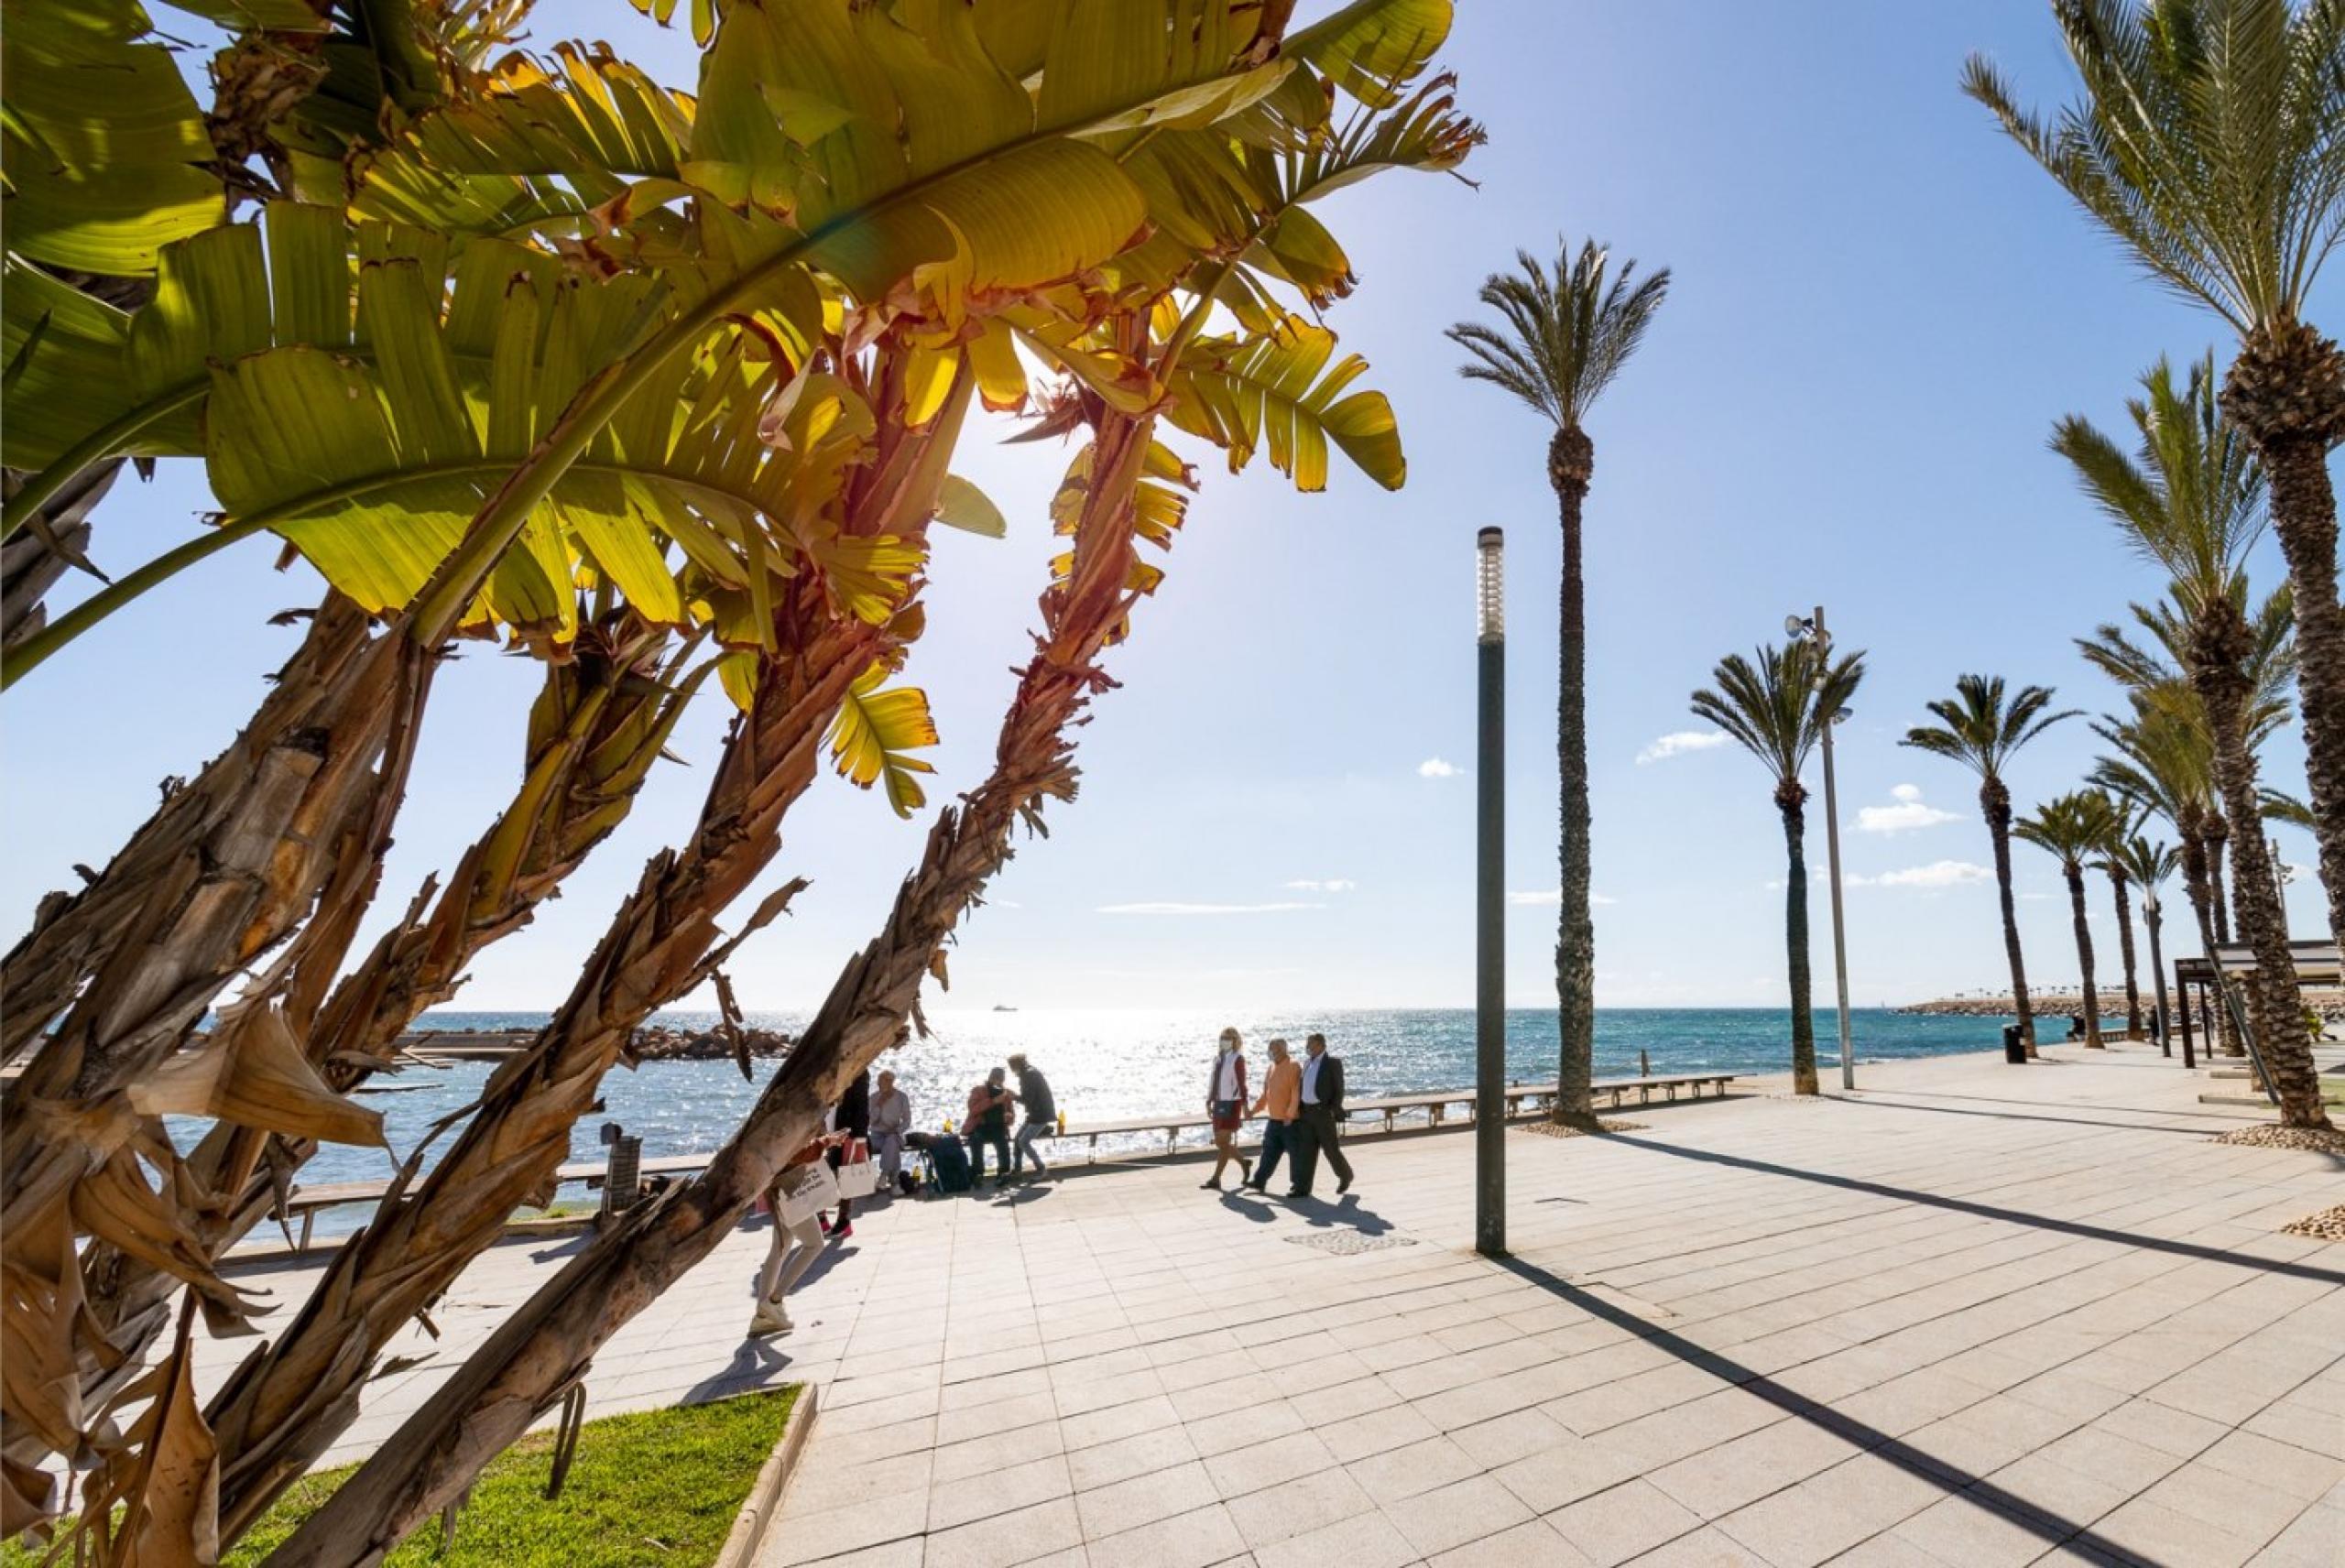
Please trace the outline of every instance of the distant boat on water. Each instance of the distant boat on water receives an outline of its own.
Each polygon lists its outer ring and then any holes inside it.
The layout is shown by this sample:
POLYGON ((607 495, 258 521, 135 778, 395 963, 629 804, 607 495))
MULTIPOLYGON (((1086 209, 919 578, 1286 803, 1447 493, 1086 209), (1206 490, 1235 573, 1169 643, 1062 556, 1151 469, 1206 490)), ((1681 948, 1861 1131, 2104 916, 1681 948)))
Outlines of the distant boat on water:
POLYGON ((1009 1013, 1019 1011, 1015 1007, 1000 1004, 996 1004, 991 1010, 998 1013, 1009 1013))

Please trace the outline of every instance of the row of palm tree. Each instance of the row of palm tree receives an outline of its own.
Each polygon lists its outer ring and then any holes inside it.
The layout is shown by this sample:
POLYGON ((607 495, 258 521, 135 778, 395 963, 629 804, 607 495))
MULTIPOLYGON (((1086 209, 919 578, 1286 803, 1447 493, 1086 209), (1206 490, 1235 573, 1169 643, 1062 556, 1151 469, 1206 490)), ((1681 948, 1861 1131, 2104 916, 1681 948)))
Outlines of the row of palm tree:
MULTIPOLYGON (((2093 783, 2017 817, 2005 773, 2015 755, 2077 710, 2054 710, 2051 689, 1967 673, 1903 743, 1969 767, 1991 836, 2014 1007, 2030 1054, 2036 1036, 2012 884, 2013 837, 2054 854, 2068 884, 2084 979, 2089 1044, 2100 1038, 2082 879, 2096 866, 2109 876, 2119 903, 2129 1035, 2141 1029, 2127 886, 2144 889, 2155 966, 2158 879, 2179 868, 2206 942, 2230 940, 2230 903, 2255 959, 2246 1006, 2291 1125, 2325 1124, 2262 820, 2275 806, 2317 837, 2332 933, 2345 939, 2345 613, 2339 608, 2336 517, 2326 453, 2345 432, 2345 354, 2303 318, 2314 279, 2345 228, 2345 5, 2320 0, 2053 0, 2084 96, 2049 123, 2021 109, 2007 81, 1981 57, 1967 64, 1962 85, 2158 282, 2217 313, 2239 336, 2239 354, 2220 376, 2211 351, 2180 378, 2161 360, 2128 408, 2139 441, 2132 452, 2078 416, 2060 421, 2051 442, 2132 549, 2171 577, 2165 601, 2133 613, 2155 650, 2107 626, 2079 647, 2125 688, 2131 713, 2095 724, 2110 746, 2093 783), (2289 681, 2301 689, 2310 800, 2300 806, 2259 786, 2254 746, 2285 720, 2289 681), (2243 561, 2268 517, 2288 565, 2289 584, 2257 604, 2249 597, 2243 561), (2137 831, 2151 812, 2172 823, 2178 844, 2150 844, 2137 831), (2221 896, 2228 845, 2231 898, 2221 896)), ((1585 417, 1638 347, 1668 287, 1665 269, 1635 282, 1633 262, 1611 273, 1606 249, 1591 242, 1546 267, 1526 253, 1479 291, 1500 321, 1456 324, 1448 335, 1471 354, 1463 375, 1498 386, 1552 424, 1547 465, 1563 527, 1557 718, 1561 875, 1556 972, 1561 1040, 1556 1120, 1592 1126, 1593 983, 1582 524, 1595 456, 1585 417)), ((1774 779, 1792 859, 1787 908, 1795 1080, 1813 1093, 1799 767, 1861 671, 1857 658, 1803 670, 1794 645, 1723 661, 1694 708, 1758 757, 1774 779)))

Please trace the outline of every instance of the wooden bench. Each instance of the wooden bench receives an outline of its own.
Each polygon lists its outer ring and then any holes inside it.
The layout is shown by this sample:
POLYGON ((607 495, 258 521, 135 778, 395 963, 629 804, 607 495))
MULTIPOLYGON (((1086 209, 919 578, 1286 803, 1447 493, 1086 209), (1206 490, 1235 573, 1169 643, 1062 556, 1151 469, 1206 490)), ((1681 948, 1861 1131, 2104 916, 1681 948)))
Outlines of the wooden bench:
MULTIPOLYGON (((1472 1119, 1478 1091, 1470 1087, 1372 1098, 1350 1102, 1346 1108, 1356 1116, 1362 1114, 1381 1117, 1379 1135, 1397 1133, 1402 1115, 1423 1110, 1428 1127, 1445 1126, 1451 1107, 1462 1107, 1466 1122, 1472 1119)), ((1598 1081, 1591 1085, 1592 1094, 1609 1097, 1609 1108, 1619 1109, 1624 1094, 1637 1091, 1640 1105, 1650 1104, 1652 1092, 1661 1089, 1673 1103, 1684 1088, 1690 1099, 1698 1099, 1710 1087, 1722 1098, 1738 1073, 1705 1073, 1598 1081)), ((1211 1128, 1211 1117, 1200 1116, 1142 1117, 1070 1125, 1060 1137, 1086 1139, 1086 1162, 1095 1162, 1100 1137, 1121 1134, 1162 1134, 1165 1154, 1173 1153, 1182 1132, 1211 1128)), ((1502 1092, 1508 1119, 1549 1109, 1558 1091, 1555 1081, 1509 1083, 1502 1092)))
MULTIPOLYGON (((300 1225, 296 1251, 307 1251, 311 1242, 315 1218, 320 1210, 359 1203, 378 1205, 389 1195, 389 1181, 296 1185, 289 1195, 285 1207, 289 1218, 299 1217, 300 1225)), ((689 1174, 706 1169, 709 1155, 661 1156, 641 1160, 639 1170, 643 1176, 689 1174)), ((556 1186, 583 1185, 590 1191, 600 1188, 605 1177, 605 1165, 596 1162, 564 1164, 556 1171, 556 1186)))

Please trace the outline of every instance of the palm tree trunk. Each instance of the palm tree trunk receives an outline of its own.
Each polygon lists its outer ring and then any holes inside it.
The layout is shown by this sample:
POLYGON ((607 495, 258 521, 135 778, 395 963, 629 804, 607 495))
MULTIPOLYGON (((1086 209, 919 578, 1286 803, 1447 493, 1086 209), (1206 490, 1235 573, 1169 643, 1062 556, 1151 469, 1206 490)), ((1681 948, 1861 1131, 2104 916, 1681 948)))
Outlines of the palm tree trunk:
POLYGON ((2174 1019, 2170 1011, 2161 947, 2162 915, 2153 891, 2145 895, 2143 917, 2149 945, 2154 993, 2156 1034, 2164 1055, 2171 1056, 2174 1019))
MULTIPOLYGON (((2220 820, 2203 811, 2186 822, 2177 822, 2186 889, 2194 912, 2203 953, 2212 963, 2219 946, 2227 941, 2220 888, 2220 858, 2208 845, 2217 841, 2208 822, 2220 820)), ((2244 1052, 2225 1010, 2217 1009, 2208 1031, 2209 1055, 2242 1056, 2244 1052)), ((2187 1008, 2190 1000, 2186 996, 2182 1005, 2187 1008)))
POLYGON ((2136 975, 2136 963, 2127 878, 2121 872, 2112 871, 2110 877, 2118 924, 2127 1012, 2127 1040, 2139 1040, 2143 1032, 2136 975))
POLYGON ((1813 1024, 1807 885, 1804 851, 1804 809, 1797 795, 1787 799, 1779 791, 1777 799, 1783 820, 1787 853, 1785 922, 1792 1029, 1792 1056, 1795 1094, 1813 1095, 1819 1093, 1813 1024))
POLYGON ((2230 835, 2229 823, 2221 814, 2210 812, 2206 818, 2205 841, 2206 869, 2214 936, 2217 942, 2227 945, 2233 940, 2230 896, 2226 887, 2225 849, 2230 835))
POLYGON ((819 1130, 824 1109, 899 1037, 959 919, 980 900, 986 883, 1009 857, 1016 823, 1038 824, 1044 805, 1074 795, 1073 735, 1095 695, 1113 685, 1096 660, 1131 610, 1132 493, 1154 421, 1103 416, 1070 581, 1044 597, 1046 634, 1006 713, 991 776, 933 824, 922 862, 900 888, 882 934, 848 962, 825 1001, 744 1123, 701 1174, 628 1211, 507 1318, 464 1366, 267 1560, 267 1568, 349 1568, 373 1561, 464 1491, 476 1473, 586 1372, 594 1353, 630 1319, 713 1251, 766 1189, 786 1158, 819 1130))
MULTIPOLYGON (((2327 454, 2345 428, 2345 358, 2337 344, 2307 323, 2288 322, 2260 326, 2247 334, 2222 391, 2222 407, 2253 443, 2270 486, 2270 516, 2288 568, 2296 611, 2297 677, 2311 805, 2332 940, 2345 943, 2345 605, 2340 605, 2338 570, 2339 525, 2327 454)), ((2238 817, 2245 825, 2260 822, 2260 816, 2238 817)))
POLYGON ((2064 875, 2071 896, 2073 926, 2081 970, 2081 983, 2086 1037, 2084 1043, 2090 1049, 2103 1049, 2099 1002, 2094 974, 2094 954, 2089 931, 2084 878, 2080 867, 2071 865, 2064 867, 2064 875))
POLYGON ((1991 833, 2003 931, 2017 1022, 2028 1058, 2037 1057, 2034 1014, 2026 981, 2023 952, 2016 917, 2010 837, 2012 812, 2008 789, 1999 779, 1989 778, 1980 786, 1980 802, 1991 833))
POLYGON ((1560 1036, 1559 1086, 1552 1115, 1558 1123, 1593 1127, 1594 945, 1591 885, 1591 824, 1586 722, 1586 638, 1582 508, 1592 474, 1592 445, 1583 431, 1570 427, 1558 431, 1550 446, 1550 477, 1559 499, 1562 547, 1559 629, 1558 743, 1560 839, 1560 902, 1556 967, 1560 1036))
POLYGON ((2193 645, 2192 679, 2205 706, 2212 733, 2217 777, 2230 821, 2249 826, 2231 833, 2232 892, 2241 933, 2254 955, 2254 968, 2243 980, 2249 1018, 2263 1066, 2281 1102, 2283 1125, 2309 1128, 2328 1127, 2294 964, 2278 909, 2278 898, 2263 834, 2252 828, 2260 820, 2255 760, 2245 738, 2246 681, 2236 662, 2220 657, 2220 632, 2209 632, 2193 645))

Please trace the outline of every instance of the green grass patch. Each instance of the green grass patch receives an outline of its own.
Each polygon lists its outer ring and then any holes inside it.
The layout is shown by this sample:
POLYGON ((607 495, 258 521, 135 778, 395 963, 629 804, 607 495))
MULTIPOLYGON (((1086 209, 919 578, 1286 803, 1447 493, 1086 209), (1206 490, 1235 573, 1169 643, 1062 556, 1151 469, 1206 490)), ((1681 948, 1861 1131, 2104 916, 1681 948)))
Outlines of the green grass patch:
MULTIPOLYGON (((550 1502, 543 1496, 551 1471, 552 1432, 531 1433, 486 1466, 457 1520, 454 1541, 443 1555, 437 1519, 420 1529, 387 1560, 395 1568, 635 1568, 647 1563, 698 1568, 714 1562, 757 1475, 779 1440, 798 1390, 794 1387, 696 1405, 604 1418, 585 1423, 561 1497, 550 1502)), ((242 1568, 257 1564, 340 1485, 355 1466, 311 1475, 291 1487, 222 1563, 242 1568)))
MULTIPOLYGON (((757 1475, 780 1437, 799 1389, 794 1386, 696 1405, 597 1419, 585 1423, 562 1495, 551 1502, 543 1495, 551 1471, 552 1432, 531 1433, 489 1464, 459 1515, 453 1542, 443 1554, 437 1518, 422 1526, 386 1560, 394 1568, 704 1568, 714 1561, 757 1475)), ((252 1568, 291 1534, 357 1467, 347 1466, 306 1476, 289 1489, 221 1563, 252 1568)), ((0 1568, 28 1568, 42 1558, 13 1542, 0 1549, 0 1568)))

